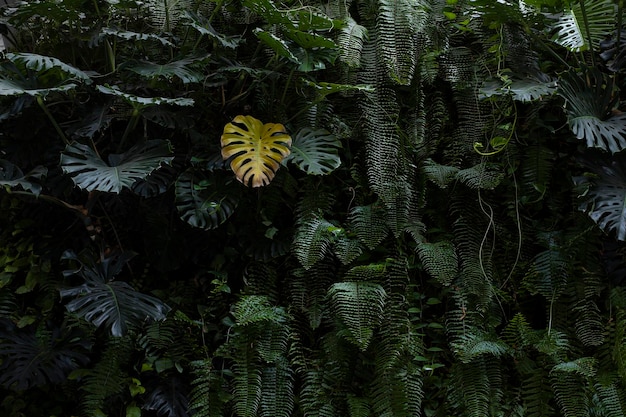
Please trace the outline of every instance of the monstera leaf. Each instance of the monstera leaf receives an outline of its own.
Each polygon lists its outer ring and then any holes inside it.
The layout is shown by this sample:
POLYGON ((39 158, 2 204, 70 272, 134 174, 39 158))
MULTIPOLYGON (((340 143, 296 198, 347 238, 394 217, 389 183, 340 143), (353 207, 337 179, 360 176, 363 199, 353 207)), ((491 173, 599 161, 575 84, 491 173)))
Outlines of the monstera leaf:
POLYGON ((585 190, 581 192, 585 197, 585 201, 580 205, 580 209, 585 212, 606 232, 615 232, 617 239, 622 241, 626 240, 626 156, 619 154, 609 159, 603 155, 598 155, 594 158, 588 157, 584 162, 593 172, 595 176, 585 176, 573 178, 576 183, 585 190))
POLYGON ((602 0, 584 0, 584 10, 579 2, 571 2, 571 9, 567 10, 560 14, 551 16, 551 17, 557 20, 552 27, 553 36, 552 40, 558 44, 567 48, 571 51, 576 52, 593 49, 596 49, 599 45, 614 29, 614 18, 617 13, 617 6, 614 2, 602 0))
POLYGON ((79 259, 75 254, 67 252, 64 258, 77 261, 83 265, 79 270, 65 271, 64 275, 77 275, 83 278, 85 282, 77 287, 61 289, 60 294, 62 299, 72 298, 66 305, 67 310, 78 315, 98 327, 103 325, 108 328, 113 336, 123 336, 131 325, 139 325, 149 318, 155 320, 164 320, 170 308, 159 299, 136 291, 126 282, 114 279, 133 255, 126 253, 116 254, 98 261, 79 259))
POLYGON ((9 188, 13 188, 19 186, 24 190, 37 195, 41 192, 41 185, 34 183, 29 179, 39 179, 47 174, 47 169, 41 166, 34 169, 25 175, 20 168, 8 161, 4 160, 0 160, 0 186, 4 186, 9 188))
POLYGON ((559 86, 559 93, 566 101, 566 110, 569 126, 578 139, 585 139, 588 147, 597 147, 614 153, 626 148, 626 113, 620 113, 616 114, 610 113, 619 96, 614 93, 614 81, 597 70, 587 69, 581 75, 571 72, 564 75, 559 86))
POLYGON ((264 124, 254 117, 238 115, 232 122, 227 124, 221 137, 222 155, 223 159, 233 158, 230 163, 231 169, 235 172, 237 179, 247 186, 260 187, 270 183, 280 166, 281 161, 290 154, 290 148, 292 140, 282 124, 268 123, 264 124))
POLYGON ((158 169, 164 164, 169 164, 172 159, 170 146, 167 141, 159 140, 150 140, 143 144, 137 145, 122 154, 110 154, 108 164, 89 146, 78 143, 69 144, 61 155, 61 165, 64 172, 70 175, 77 186, 88 191, 100 191, 118 193, 124 188, 131 188, 137 181, 144 180, 154 171, 158 169))
POLYGON ((63 383, 70 372, 86 364, 89 360, 87 353, 91 346, 91 342, 82 334, 75 330, 56 328, 49 330, 32 327, 18 328, 8 319, 0 319, 0 385, 17 390, 24 390, 30 387, 63 383))
POLYGON ((291 148, 292 153, 285 161, 290 161, 296 164, 300 169, 308 174, 317 175, 324 175, 331 172, 340 166, 341 162, 338 151, 341 146, 341 142, 333 135, 325 130, 315 130, 308 128, 304 128, 299 131, 294 138, 291 148))
POLYGON ((181 218, 192 226, 207 230, 216 228, 227 220, 234 212, 238 202, 237 187, 233 187, 233 178, 226 179, 217 172, 208 177, 189 169, 178 178, 175 189, 176 199, 176 205, 181 218))

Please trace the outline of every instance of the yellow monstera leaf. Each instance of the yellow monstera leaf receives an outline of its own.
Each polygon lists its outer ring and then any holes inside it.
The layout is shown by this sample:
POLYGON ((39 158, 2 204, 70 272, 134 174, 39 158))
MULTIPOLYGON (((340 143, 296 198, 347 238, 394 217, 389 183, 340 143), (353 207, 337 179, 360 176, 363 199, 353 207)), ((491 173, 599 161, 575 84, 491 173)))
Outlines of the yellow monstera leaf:
POLYGON ((232 122, 227 124, 221 137, 222 155, 224 159, 232 158, 230 165, 238 180, 247 186, 260 187, 268 184, 274 177, 280 166, 280 162, 290 154, 290 148, 292 140, 282 124, 268 123, 264 124, 254 117, 237 115, 232 122))

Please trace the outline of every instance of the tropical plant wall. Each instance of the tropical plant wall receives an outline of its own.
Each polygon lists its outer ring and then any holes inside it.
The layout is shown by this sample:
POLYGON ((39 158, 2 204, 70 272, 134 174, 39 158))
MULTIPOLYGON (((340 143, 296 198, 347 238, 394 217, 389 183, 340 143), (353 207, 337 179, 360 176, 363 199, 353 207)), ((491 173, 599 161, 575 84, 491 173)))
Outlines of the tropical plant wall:
POLYGON ((624 87, 626 44, 622 0, 501 0, 301 0, 35 0, 4 3, 0 28, 5 40, 0 67, 0 413, 4 416, 166 416, 449 417, 520 416, 613 417, 626 415, 626 206, 626 123, 624 87))

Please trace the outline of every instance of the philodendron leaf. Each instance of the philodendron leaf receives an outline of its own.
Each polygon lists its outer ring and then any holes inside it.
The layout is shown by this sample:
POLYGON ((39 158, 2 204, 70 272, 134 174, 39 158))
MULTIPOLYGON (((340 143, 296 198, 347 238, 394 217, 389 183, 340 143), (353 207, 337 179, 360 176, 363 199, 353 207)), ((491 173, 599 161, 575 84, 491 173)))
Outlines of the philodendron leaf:
POLYGON ((198 82, 203 79, 203 75, 189 67, 203 60, 207 57, 191 57, 163 64, 159 64, 147 61, 134 61, 125 65, 126 68, 138 74, 143 77, 150 78, 156 78, 161 77, 169 80, 175 77, 179 79, 185 84, 198 82))
POLYGON ((597 48, 606 37, 611 34, 615 27, 615 22, 614 18, 617 12, 617 6, 612 2, 601 0, 585 0, 584 10, 579 2, 571 2, 571 9, 567 10, 560 14, 552 17, 557 19, 552 28, 553 35, 552 40, 558 44, 565 47, 571 51, 578 52, 597 48))
POLYGON ((256 28, 253 32, 259 39, 273 50, 277 55, 282 56, 286 58, 295 63, 300 63, 299 59, 294 55, 286 41, 269 32, 262 30, 264 29, 256 28))
POLYGON ((107 327, 113 336, 123 336, 128 330, 130 326, 139 325, 147 319, 158 320, 164 320, 170 308, 159 299, 136 291, 126 282, 114 279, 129 258, 127 252, 107 257, 99 261, 90 261, 80 260, 74 253, 66 253, 65 258, 75 260, 82 264, 82 268, 74 271, 66 271, 65 275, 79 275, 86 281, 77 287, 61 289, 60 294, 62 299, 72 298, 66 305, 67 310, 78 315, 98 327, 103 326, 107 327))
POLYGON ((71 76, 75 79, 81 80, 87 84, 91 84, 92 82, 91 78, 84 72, 53 57, 46 56, 30 53, 7 53, 6 58, 17 64, 23 64, 26 68, 40 72, 46 71, 56 68, 71 76))
POLYGON ((300 169, 308 174, 315 175, 323 175, 328 174, 340 166, 341 162, 338 151, 342 146, 340 141, 334 135, 323 129, 318 130, 314 130, 310 128, 302 128, 295 136, 291 148, 291 153, 285 160, 285 162, 292 162, 297 165, 300 169))
POLYGON ((188 169, 176 180, 175 193, 176 206, 182 220, 195 227, 207 230, 216 228, 223 223, 233 214, 238 203, 238 185, 231 177, 227 179, 217 172, 206 175, 188 169))
POLYGON ((77 87, 77 84, 71 83, 65 84, 59 87, 43 88, 34 87, 34 86, 26 82, 0 77, 0 96, 14 96, 29 95, 34 97, 45 96, 52 92, 66 92, 77 87))
POLYGON ((270 184, 280 166, 281 161, 290 154, 290 148, 292 140, 282 124, 268 123, 264 124, 254 117, 238 115, 232 122, 227 124, 221 137, 222 155, 224 159, 232 158, 230 165, 238 180, 247 186, 258 187, 270 184))
POLYGON ((144 180, 154 171, 158 169, 164 164, 170 164, 172 157, 169 142, 161 140, 153 140, 135 146, 123 154, 110 154, 108 164, 89 146, 78 143, 69 144, 61 155, 61 166, 64 172, 70 175, 77 186, 88 191, 99 191, 119 193, 124 188, 130 188, 139 180, 144 180))
POLYGON ((141 106, 146 106, 168 104, 182 106, 191 106, 195 103, 193 99, 185 98, 176 98, 154 97, 142 97, 121 91, 118 86, 108 86, 98 85, 96 88, 101 92, 105 94, 121 97, 131 104, 141 106))
POLYGON ((35 168, 25 175, 20 168, 8 161, 4 160, 0 160, 0 185, 11 188, 19 186, 24 190, 37 195, 41 192, 41 185, 32 182, 30 179, 39 179, 47 174, 47 168, 39 166, 35 168))
POLYGON ((580 75, 573 72, 568 73, 563 76, 559 86, 559 93, 566 101, 565 105, 569 126, 578 139, 584 139, 589 147, 597 147, 614 153, 626 148, 626 113, 612 113, 611 111, 619 98, 614 89, 614 79, 592 69, 587 69, 580 75))
POLYGON ((626 157, 621 153, 609 158, 605 154, 593 159, 590 155, 584 163, 597 175, 593 177, 585 176, 573 178, 579 186, 587 187, 584 193, 585 201, 580 205, 580 209, 588 214, 600 228, 608 232, 615 232, 618 240, 626 241, 626 157))
POLYGON ((214 29, 208 20, 192 12, 186 11, 186 16, 191 22, 189 25, 203 35, 206 35, 218 41, 223 46, 230 49, 235 49, 243 39, 239 36, 228 36, 220 33, 214 29))

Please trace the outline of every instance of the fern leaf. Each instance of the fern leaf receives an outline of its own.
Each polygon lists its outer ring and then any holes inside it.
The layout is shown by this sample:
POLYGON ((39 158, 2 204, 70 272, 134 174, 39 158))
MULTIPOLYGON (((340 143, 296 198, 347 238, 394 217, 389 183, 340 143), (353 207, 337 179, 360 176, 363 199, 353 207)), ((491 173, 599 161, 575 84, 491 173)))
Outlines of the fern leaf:
POLYGON ((194 417, 220 417, 224 416, 224 406, 228 396, 224 389, 224 382, 220 377, 218 373, 212 370, 210 360, 198 360, 190 363, 195 378, 192 380, 192 388, 189 397, 189 410, 194 417))
POLYGON ((325 219, 319 218, 313 218, 298 227, 294 236, 293 249, 296 256, 305 269, 309 269, 316 263, 331 253, 333 233, 332 232, 336 227, 325 219))
POLYGON ((360 66, 362 47, 363 49, 363 44, 368 38, 368 33, 366 28, 358 24, 355 20, 350 17, 347 17, 345 26, 341 28, 337 38, 337 42, 340 48, 341 52, 338 59, 350 67, 357 68, 360 66))
POLYGON ((420 243, 417 247, 417 251, 424 268, 427 272, 444 286, 450 285, 457 275, 459 268, 457 255, 453 244, 447 240, 434 243, 420 243))
POLYGON ((345 324, 349 331, 349 340, 363 351, 366 350, 373 336, 374 330, 378 323, 385 303, 386 294, 383 288, 378 284, 367 282, 349 281, 335 283, 331 286, 328 293, 335 312, 338 316, 345 324))
POLYGON ((274 367, 264 369, 262 375, 261 399, 259 413, 259 417, 291 417, 294 406, 294 388, 292 372, 286 361, 278 361, 274 367))
POLYGON ((357 206, 351 209, 349 216, 350 226, 352 230, 357 236, 370 250, 374 250, 387 236, 389 232, 385 219, 385 209, 378 203, 374 203, 366 206, 357 206))

